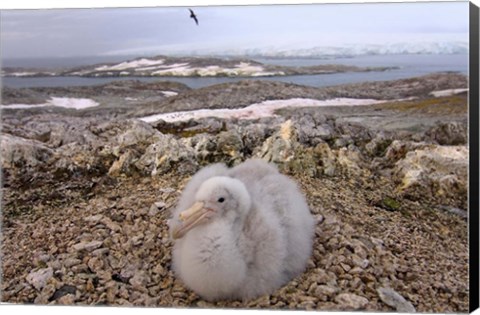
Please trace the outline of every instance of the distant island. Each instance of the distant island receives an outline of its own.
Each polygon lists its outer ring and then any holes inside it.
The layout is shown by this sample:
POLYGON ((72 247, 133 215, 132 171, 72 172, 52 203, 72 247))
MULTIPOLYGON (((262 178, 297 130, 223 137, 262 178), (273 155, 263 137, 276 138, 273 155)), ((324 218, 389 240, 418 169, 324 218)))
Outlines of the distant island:
POLYGON ((327 74, 347 72, 358 72, 385 71, 395 69, 397 67, 360 67, 334 64, 303 67, 295 67, 264 64, 253 60, 238 58, 226 58, 228 59, 205 57, 178 57, 156 56, 147 58, 143 57, 125 61, 120 63, 107 63, 56 70, 37 69, 33 68, 7 67, 2 69, 1 75, 5 77, 34 77, 57 76, 102 77, 222 77, 257 77, 303 75, 327 74))

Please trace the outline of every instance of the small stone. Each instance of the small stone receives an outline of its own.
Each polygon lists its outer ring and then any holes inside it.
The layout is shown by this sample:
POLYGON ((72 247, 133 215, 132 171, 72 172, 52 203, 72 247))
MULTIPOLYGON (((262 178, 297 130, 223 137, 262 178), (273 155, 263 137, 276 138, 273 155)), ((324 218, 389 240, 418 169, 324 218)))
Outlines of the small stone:
POLYGON ((314 281, 308 288, 307 293, 311 295, 313 295, 315 291, 318 286, 314 281))
POLYGON ((349 272, 349 274, 356 275, 361 273, 364 272, 364 271, 365 270, 360 267, 356 267, 352 268, 349 272))
POLYGON ((63 265, 67 268, 68 268, 72 267, 81 263, 81 260, 76 258, 68 258, 64 261, 63 265))
POLYGON ((137 270, 136 266, 132 265, 127 265, 121 270, 120 275, 121 278, 124 279, 122 282, 131 278, 136 274, 137 270))
POLYGON ((412 313, 416 312, 415 307, 408 301, 402 296, 393 289, 389 288, 382 287, 382 288, 377 289, 380 299, 386 304, 394 308, 399 312, 412 313))
POLYGON ((92 241, 90 242, 81 242, 77 244, 73 245, 73 247, 76 251, 80 251, 84 250, 88 251, 92 251, 100 247, 104 243, 100 241, 92 241))
POLYGON ((55 291, 55 285, 52 283, 50 283, 43 287, 41 291, 35 299, 34 302, 36 304, 47 304, 50 299, 54 293, 55 291))
POLYGON ((263 295, 252 301, 246 306, 251 307, 268 307, 270 304, 270 299, 269 295, 263 295))
POLYGON ((48 262, 48 266, 52 268, 56 271, 57 270, 58 270, 62 268, 62 265, 60 261, 59 260, 56 260, 48 262))
POLYGON ((116 296, 118 292, 118 288, 115 284, 115 286, 108 287, 106 293, 106 298, 108 303, 114 303, 116 298, 116 296))
POLYGON ((166 203, 162 201, 157 201, 159 202, 155 202, 154 205, 160 210, 165 208, 166 207, 166 203))
POLYGON ((351 268, 348 264, 342 263, 340 264, 343 269, 345 272, 349 272, 351 268))
POLYGON ((103 217, 103 215, 99 214, 91 216, 89 216, 84 218, 84 221, 91 222, 89 223, 95 224, 99 223, 103 217))
POLYGON ((360 256, 354 254, 351 258, 354 265, 363 269, 366 269, 369 265, 370 263, 368 259, 363 259, 359 257, 360 256))
POLYGON ((355 294, 349 293, 341 293, 335 297, 335 302, 339 304, 340 304, 340 306, 345 308, 348 309, 356 310, 363 309, 367 306, 368 302, 368 301, 365 297, 359 296, 355 294))
POLYGON ((169 194, 174 193, 176 190, 172 188, 168 187, 169 188, 163 188, 158 190, 162 193, 167 194, 169 194))
POLYGON ((52 299, 54 300, 58 300, 62 298, 62 297, 66 295, 70 295, 74 296, 76 292, 76 287, 69 285, 64 285, 57 290, 55 292, 53 295, 52 299))
POLYGON ((133 237, 132 238, 131 240, 133 245, 137 246, 141 244, 142 244, 144 237, 144 236, 141 232, 140 234, 133 237))
POLYGON ((88 279, 87 282, 86 287, 86 291, 91 293, 95 291, 95 288, 93 284, 93 280, 92 279, 88 279))
POLYGON ((121 226, 111 220, 110 218, 104 217, 101 222, 107 226, 108 228, 114 232, 118 232, 121 231, 121 226))
POLYGON ((27 282, 37 289, 37 290, 41 290, 46 284, 49 279, 53 277, 53 269, 49 267, 47 268, 46 268, 31 272, 26 278, 27 282))
POLYGON ((75 273, 84 273, 88 271, 88 267, 87 265, 82 263, 83 264, 79 264, 72 267, 71 270, 75 273))
POLYGON ((148 215, 152 217, 153 216, 155 216, 158 212, 159 214, 159 209, 154 205, 152 205, 149 210, 148 215))
POLYGON ((313 274, 314 279, 313 280, 318 284, 327 284, 331 279, 331 278, 327 273, 327 272, 322 269, 316 269, 315 272, 314 276, 313 274))
POLYGON ((101 248, 97 249, 92 252, 92 256, 94 256, 99 257, 104 255, 108 253, 109 252, 109 248, 101 248))
POLYGON ((315 268, 316 266, 316 265, 313 259, 309 259, 307 262, 307 268, 315 268))
POLYGON ((45 266, 47 262, 51 260, 52 256, 48 254, 42 253, 44 254, 41 254, 37 255, 34 259, 35 264, 41 266, 45 266))
POLYGON ((106 270, 100 270, 96 272, 97 277, 98 275, 99 282, 100 284, 104 284, 108 282, 109 280, 110 282, 112 278, 112 274, 110 271, 106 270))
POLYGON ((318 285, 315 291, 315 296, 321 297, 322 296, 331 297, 340 291, 341 290, 337 287, 335 287, 327 285, 318 285))
POLYGON ((354 289, 356 289, 362 285, 362 280, 361 282, 360 278, 356 277, 355 278, 354 277, 352 281, 351 279, 350 286, 354 289))
POLYGON ((152 270, 152 272, 156 274, 163 275, 165 274, 165 270, 161 264, 157 264, 152 270))
POLYGON ((92 270, 93 272, 97 272, 103 269, 104 265, 104 261, 100 258, 96 257, 90 258, 87 264, 91 271, 92 270))
POLYGON ((57 304, 64 305, 73 305, 75 301, 75 296, 72 294, 67 294, 61 297, 57 300, 57 304))
MULTIPOLYGON (((344 269, 340 266, 338 265, 336 265, 329 269, 336 274, 338 276, 343 275, 345 273, 344 269)), ((343 265, 345 265, 344 263, 343 265)))
POLYGON ((321 224, 324 220, 325 219, 323 215, 319 214, 317 214, 316 216, 315 214, 315 219, 317 224, 321 224))

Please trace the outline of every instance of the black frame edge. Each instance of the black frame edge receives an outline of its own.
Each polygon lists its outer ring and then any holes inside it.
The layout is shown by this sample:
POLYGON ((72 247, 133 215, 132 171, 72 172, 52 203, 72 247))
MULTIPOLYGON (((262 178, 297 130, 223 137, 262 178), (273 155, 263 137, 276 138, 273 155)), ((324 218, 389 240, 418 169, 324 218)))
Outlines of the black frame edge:
POLYGON ((474 3, 470 2, 469 11, 469 26, 470 30, 469 49, 469 245, 470 249, 469 256, 469 285, 470 289, 469 308, 469 312, 472 312, 479 308, 479 208, 479 45, 479 8, 474 3))

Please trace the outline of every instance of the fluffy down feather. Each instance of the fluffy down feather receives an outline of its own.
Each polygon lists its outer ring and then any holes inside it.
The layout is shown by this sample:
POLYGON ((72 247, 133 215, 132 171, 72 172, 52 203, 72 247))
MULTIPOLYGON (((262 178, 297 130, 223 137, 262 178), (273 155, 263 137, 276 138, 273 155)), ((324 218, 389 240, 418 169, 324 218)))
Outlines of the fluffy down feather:
POLYGON ((173 269, 176 275, 191 289, 206 300, 238 299, 249 300, 265 294, 270 294, 304 271, 307 261, 311 254, 314 234, 314 221, 304 197, 295 182, 288 177, 279 173, 275 166, 262 160, 251 159, 231 169, 222 164, 217 164, 204 168, 194 175, 185 188, 169 223, 172 236, 176 238, 173 250, 173 269))

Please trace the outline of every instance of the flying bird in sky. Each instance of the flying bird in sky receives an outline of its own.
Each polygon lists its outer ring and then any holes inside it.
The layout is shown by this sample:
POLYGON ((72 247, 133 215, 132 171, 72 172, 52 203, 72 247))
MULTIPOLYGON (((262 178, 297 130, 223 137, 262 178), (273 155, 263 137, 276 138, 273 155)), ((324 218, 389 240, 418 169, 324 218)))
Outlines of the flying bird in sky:
POLYGON ((194 12, 192 12, 194 11, 190 9, 189 8, 190 14, 191 12, 190 17, 193 18, 197 25, 199 24, 198 20, 194 12))

